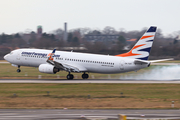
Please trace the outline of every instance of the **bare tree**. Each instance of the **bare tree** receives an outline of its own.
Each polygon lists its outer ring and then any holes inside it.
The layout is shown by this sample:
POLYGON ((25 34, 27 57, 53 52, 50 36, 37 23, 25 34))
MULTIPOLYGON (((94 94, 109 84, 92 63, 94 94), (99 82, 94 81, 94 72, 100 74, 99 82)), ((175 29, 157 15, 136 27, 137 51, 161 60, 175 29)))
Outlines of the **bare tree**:
POLYGON ((105 34, 117 34, 117 30, 116 32, 115 28, 108 26, 104 28, 102 32, 105 34))

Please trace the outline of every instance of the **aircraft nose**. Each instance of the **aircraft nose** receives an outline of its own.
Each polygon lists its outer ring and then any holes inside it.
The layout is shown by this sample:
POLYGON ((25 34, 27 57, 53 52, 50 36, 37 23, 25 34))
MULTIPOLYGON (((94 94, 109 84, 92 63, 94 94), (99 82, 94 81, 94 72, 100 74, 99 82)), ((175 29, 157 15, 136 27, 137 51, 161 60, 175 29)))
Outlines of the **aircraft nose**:
POLYGON ((8 58, 8 54, 4 56, 4 59, 7 60, 8 58))

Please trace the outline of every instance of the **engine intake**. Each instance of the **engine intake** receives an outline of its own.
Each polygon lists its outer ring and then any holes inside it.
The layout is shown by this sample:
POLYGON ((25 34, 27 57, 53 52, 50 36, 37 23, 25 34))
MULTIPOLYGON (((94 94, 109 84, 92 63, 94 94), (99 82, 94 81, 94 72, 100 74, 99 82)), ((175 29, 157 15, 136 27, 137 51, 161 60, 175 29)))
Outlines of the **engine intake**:
POLYGON ((39 65, 39 72, 53 74, 57 74, 55 73, 59 72, 59 69, 54 67, 55 66, 53 66, 49 64, 43 64, 39 65))

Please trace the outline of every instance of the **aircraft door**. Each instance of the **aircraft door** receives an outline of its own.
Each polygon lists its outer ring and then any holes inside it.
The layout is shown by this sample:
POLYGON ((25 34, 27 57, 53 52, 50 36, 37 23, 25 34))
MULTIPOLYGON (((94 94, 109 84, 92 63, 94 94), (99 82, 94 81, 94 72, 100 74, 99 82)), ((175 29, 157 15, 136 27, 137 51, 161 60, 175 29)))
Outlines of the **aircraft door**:
POLYGON ((22 65, 21 55, 21 51, 19 51, 21 50, 17 51, 16 62, 17 65, 22 65))
POLYGON ((17 54, 17 60, 20 60, 20 50, 17 54))

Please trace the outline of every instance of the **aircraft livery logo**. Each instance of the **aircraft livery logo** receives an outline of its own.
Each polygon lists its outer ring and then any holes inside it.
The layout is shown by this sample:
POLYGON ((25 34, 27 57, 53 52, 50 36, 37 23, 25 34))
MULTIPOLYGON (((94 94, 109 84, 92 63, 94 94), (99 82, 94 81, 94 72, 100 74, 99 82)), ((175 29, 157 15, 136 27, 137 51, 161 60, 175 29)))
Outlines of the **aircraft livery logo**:
POLYGON ((54 57, 58 57, 56 58, 60 57, 60 55, 56 55, 53 53, 45 54, 47 53, 43 53, 29 52, 23 52, 20 54, 27 56, 34 56, 45 57, 49 57, 49 60, 53 60, 54 57))
POLYGON ((126 57, 133 58, 135 59, 148 60, 148 59, 150 52, 153 42, 155 34, 156 28, 157 27, 151 27, 141 38, 129 52, 122 54, 117 55, 115 56, 126 57))
POLYGON ((47 55, 48 59, 48 60, 52 60, 53 62, 53 59, 54 55, 53 57, 54 53, 50 53, 47 55))

